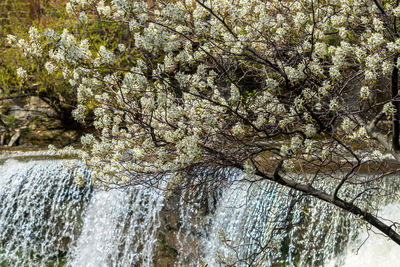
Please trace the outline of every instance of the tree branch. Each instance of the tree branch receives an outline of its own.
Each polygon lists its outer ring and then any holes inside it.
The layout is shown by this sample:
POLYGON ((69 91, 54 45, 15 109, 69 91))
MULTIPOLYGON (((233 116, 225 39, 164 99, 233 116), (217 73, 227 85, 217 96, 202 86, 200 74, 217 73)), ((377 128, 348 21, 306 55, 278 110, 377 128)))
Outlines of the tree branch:
POLYGON ((317 198, 328 203, 332 204, 361 218, 375 227, 387 236, 396 243, 400 246, 400 235, 389 226, 384 223, 375 216, 368 212, 363 210, 357 206, 352 203, 343 200, 339 198, 334 198, 330 195, 320 190, 314 188, 310 185, 305 185, 290 179, 285 178, 278 174, 279 173, 275 170, 273 177, 271 177, 262 172, 257 172, 256 174, 267 180, 272 181, 284 186, 297 190, 306 194, 317 198))

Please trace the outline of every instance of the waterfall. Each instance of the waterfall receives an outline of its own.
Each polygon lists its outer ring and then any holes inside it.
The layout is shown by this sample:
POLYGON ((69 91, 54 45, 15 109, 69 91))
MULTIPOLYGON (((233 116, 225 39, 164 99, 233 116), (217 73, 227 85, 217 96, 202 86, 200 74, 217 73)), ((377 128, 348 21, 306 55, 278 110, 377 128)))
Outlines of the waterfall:
POLYGON ((231 187, 224 194, 211 221, 211 226, 209 236, 205 243, 205 261, 211 266, 217 266, 221 262, 235 266, 268 266, 279 264, 283 266, 321 266, 325 259, 334 257, 336 248, 345 246, 346 242, 356 236, 348 236, 344 230, 344 224, 351 222, 350 215, 340 211, 329 205, 316 200, 312 198, 302 197, 298 194, 287 189, 268 182, 254 184, 238 184, 231 187))
MULTIPOLYGON (((354 240, 342 254, 340 261, 340 265, 337 264, 338 260, 332 260, 325 265, 328 267, 340 266, 345 267, 361 266, 365 267, 388 266, 400 266, 399 259, 400 251, 400 247, 391 240, 383 236, 376 231, 368 231, 363 230, 356 240, 354 240)), ((380 214, 383 218, 386 218, 392 221, 399 222, 400 218, 399 209, 400 211, 400 204, 391 204, 387 205, 381 209, 380 214)))
MULTIPOLYGON (((20 158, 7 156, 0 163, 0 266, 45 266, 98 267, 119 266, 223 266, 229 264, 236 266, 349 266, 365 261, 374 262, 373 257, 377 250, 383 258, 375 257, 382 264, 386 262, 389 266, 399 252, 398 247, 380 236, 371 236, 356 254, 356 250, 364 241, 368 233, 360 231, 359 222, 350 215, 322 202, 269 182, 240 182, 244 176, 238 171, 229 171, 229 186, 201 187, 198 191, 183 190, 176 194, 168 195, 161 191, 146 187, 122 188, 105 191, 92 188, 89 182, 81 188, 75 184, 73 172, 62 166, 70 161, 43 156, 21 154, 20 158)), ((397 214, 398 204, 384 207, 381 214, 393 219, 400 219, 397 214)), ((90 172, 83 167, 79 170, 89 179, 90 172)), ((393 192, 399 189, 389 186, 393 192)), ((211 175, 205 172, 198 176, 211 175)))
POLYGON ((90 196, 90 190, 88 186, 82 188, 75 186, 72 180, 72 174, 62 166, 60 161, 45 160, 41 161, 19 161, 11 159, 0 165, 0 250, 0 266, 42 266, 56 264, 60 264, 66 260, 66 256, 73 242, 80 231, 81 217, 84 208, 90 196))
POLYGON ((72 253, 72 260, 70 264, 73 266, 85 266, 89 267, 110 266, 151 266, 154 254, 154 249, 157 244, 157 231, 159 227, 158 215, 163 205, 163 195, 159 192, 154 190, 143 188, 134 188, 136 189, 112 190, 107 192, 99 191, 95 193, 88 207, 84 222, 83 230, 72 253))
MULTIPOLYGON (((28 161, 24 158, 23 162, 12 159, 5 161, 0 167, 0 238, 2 246, 0 252, 0 266, 58 266, 58 264, 78 267, 85 266, 151 266, 154 254, 153 250, 157 245, 156 233, 159 226, 158 213, 163 206, 163 193, 153 189, 143 188, 129 188, 108 191, 96 190, 92 191, 90 185, 80 188, 74 184, 72 173, 63 167, 63 160, 36 160, 28 161)), ((88 176, 88 171, 83 170, 84 174, 88 176)))

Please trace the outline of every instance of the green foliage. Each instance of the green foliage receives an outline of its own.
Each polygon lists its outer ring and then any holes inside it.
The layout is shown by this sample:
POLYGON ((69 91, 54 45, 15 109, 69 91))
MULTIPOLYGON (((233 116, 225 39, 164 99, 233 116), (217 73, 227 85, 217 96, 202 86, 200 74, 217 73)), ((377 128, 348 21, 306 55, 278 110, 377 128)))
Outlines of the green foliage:
POLYGON ((10 129, 14 129, 18 128, 19 124, 20 126, 21 121, 22 120, 16 117, 14 116, 16 115, 11 115, 7 117, 6 116, 5 120, 4 120, 7 125, 7 128, 10 129))
MULTIPOLYGON (((56 30, 67 29, 73 30, 75 28, 72 20, 68 19, 67 15, 64 9, 63 1, 40 1, 39 9, 41 13, 40 17, 35 18, 32 14, 32 8, 27 1, 18 0, 13 2, 8 0, 2 2, 0 6, 0 11, 2 23, 0 26, 0 36, 2 37, 0 43, 0 98, 4 97, 9 98, 25 96, 28 102, 30 96, 38 96, 52 108, 57 114, 57 116, 62 122, 71 123, 72 119, 71 112, 76 104, 76 94, 74 89, 63 78, 61 72, 50 77, 47 72, 44 66, 48 58, 44 57, 27 57, 21 49, 17 47, 11 47, 7 39, 7 35, 11 34, 27 40, 29 33, 29 28, 34 25, 38 30, 40 34, 44 34, 45 28, 51 28, 56 30), (20 79, 17 75, 17 68, 22 68, 26 70, 29 75, 26 80, 20 79)), ((48 43, 44 43, 40 45, 44 53, 48 54, 48 43)))

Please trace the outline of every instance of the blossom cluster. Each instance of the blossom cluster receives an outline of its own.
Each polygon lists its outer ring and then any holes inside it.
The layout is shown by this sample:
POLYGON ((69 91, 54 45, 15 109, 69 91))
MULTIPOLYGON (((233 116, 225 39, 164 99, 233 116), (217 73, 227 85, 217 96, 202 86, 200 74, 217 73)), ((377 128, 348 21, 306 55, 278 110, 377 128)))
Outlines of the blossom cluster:
MULTIPOLYGON (((67 30, 59 33, 49 28, 42 36, 34 27, 29 31, 29 41, 8 36, 9 43, 24 50, 27 55, 41 55, 40 44, 45 40, 51 44, 45 68, 50 76, 59 70, 76 90, 79 104, 73 114, 77 120, 83 121, 90 111, 94 114, 98 135, 88 135, 81 139, 87 150, 79 152, 84 162, 95 169, 94 177, 104 183, 127 183, 136 174, 170 173, 175 178, 184 170, 202 164, 241 167, 252 174, 258 169, 257 159, 270 150, 274 157, 284 160, 284 168, 294 170, 296 161, 308 161, 312 158, 325 161, 336 146, 316 142, 317 138, 347 142, 352 131, 357 131, 358 138, 369 139, 368 134, 354 115, 376 107, 391 117, 396 111, 390 104, 370 107, 379 81, 391 73, 396 66, 391 59, 400 49, 400 39, 385 33, 386 23, 373 2, 364 0, 342 1, 264 1, 260 0, 212 1, 177 0, 166 3, 134 0, 70 0, 66 9, 84 27, 96 16, 107 28, 111 24, 128 35, 119 39, 117 34, 101 45, 67 30)), ((398 8, 386 6, 388 14, 398 15, 398 8)), ((22 79, 27 77, 27 72, 19 68, 18 74, 22 79)))

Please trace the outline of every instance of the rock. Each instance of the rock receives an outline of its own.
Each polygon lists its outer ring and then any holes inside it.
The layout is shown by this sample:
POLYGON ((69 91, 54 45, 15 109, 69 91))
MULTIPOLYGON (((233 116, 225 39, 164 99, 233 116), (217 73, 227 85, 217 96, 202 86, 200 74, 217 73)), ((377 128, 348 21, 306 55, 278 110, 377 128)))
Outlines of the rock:
POLYGON ((8 144, 8 147, 12 147, 16 145, 18 145, 21 134, 20 135, 20 131, 21 130, 17 129, 16 133, 12 136, 8 144))
POLYGON ((0 145, 3 146, 5 145, 6 139, 6 133, 2 133, 0 137, 0 145))
POLYGON ((204 185, 196 190, 183 192, 181 191, 176 191, 171 195, 165 199, 165 204, 159 214, 160 221, 160 225, 157 236, 157 245, 154 254, 154 265, 162 267, 183 266, 189 266, 191 262, 199 262, 202 248, 202 239, 204 234, 203 230, 208 227, 208 223, 207 214, 214 212, 213 208, 209 206, 211 195, 206 192, 206 187, 204 185), (189 204, 190 208, 182 207, 189 204))

